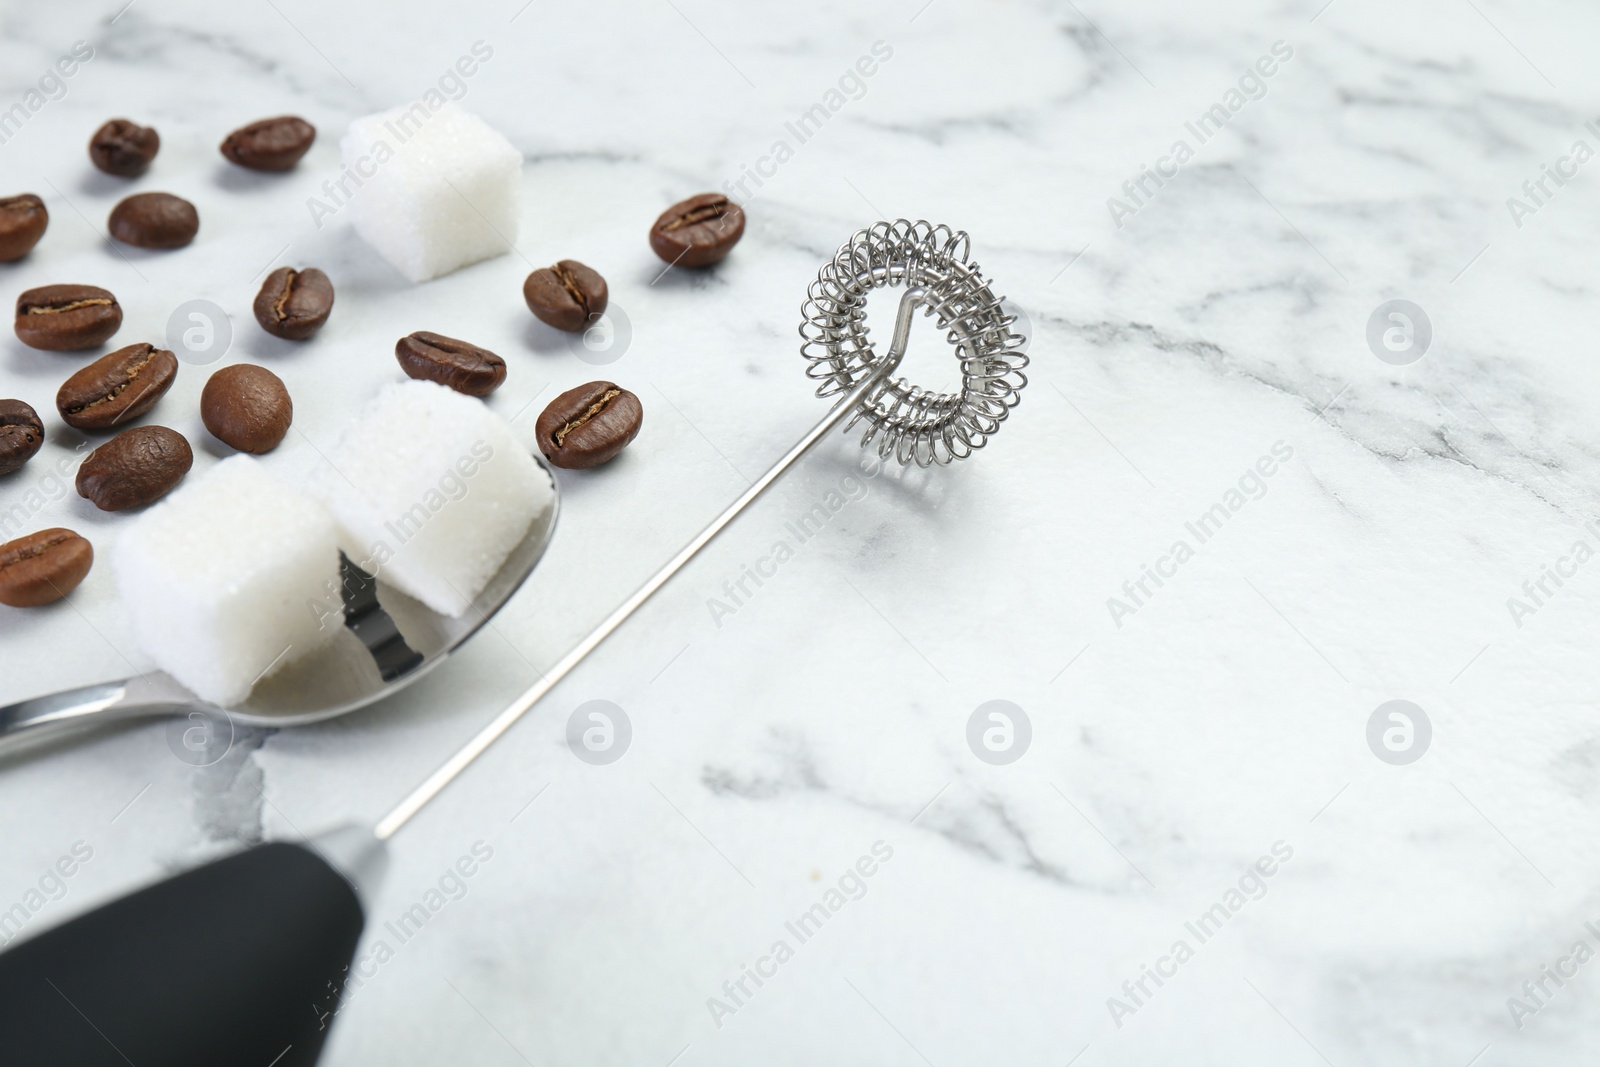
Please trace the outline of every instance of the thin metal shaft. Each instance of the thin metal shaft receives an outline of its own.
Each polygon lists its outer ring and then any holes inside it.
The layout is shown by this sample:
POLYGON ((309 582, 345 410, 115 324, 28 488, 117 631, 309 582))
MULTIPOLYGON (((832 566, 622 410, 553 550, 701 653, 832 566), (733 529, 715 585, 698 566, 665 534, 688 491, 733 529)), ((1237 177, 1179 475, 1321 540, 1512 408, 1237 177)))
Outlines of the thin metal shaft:
POLYGON ((927 298, 923 288, 908 289, 901 299, 889 354, 760 478, 533 685, 508 706, 396 806, 376 825, 375 836, 382 841, 391 837, 564 678, 723 529, 817 443, 856 410, 872 391, 895 369, 905 351, 913 313, 927 298))

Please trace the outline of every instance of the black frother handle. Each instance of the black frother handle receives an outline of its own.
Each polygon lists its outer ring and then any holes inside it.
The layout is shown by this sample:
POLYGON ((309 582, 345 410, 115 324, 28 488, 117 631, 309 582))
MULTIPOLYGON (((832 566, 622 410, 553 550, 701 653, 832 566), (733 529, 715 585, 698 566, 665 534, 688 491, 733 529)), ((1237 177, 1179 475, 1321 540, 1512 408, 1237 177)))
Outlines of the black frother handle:
POLYGON ((313 851, 294 844, 270 843, 197 868, 110 903, 0 954, 0 1064, 10 1067, 71 1064, 75 1067, 216 1067, 220 1065, 291 1067, 316 1063, 338 1002, 337 997, 363 927, 362 908, 348 881, 313 851))

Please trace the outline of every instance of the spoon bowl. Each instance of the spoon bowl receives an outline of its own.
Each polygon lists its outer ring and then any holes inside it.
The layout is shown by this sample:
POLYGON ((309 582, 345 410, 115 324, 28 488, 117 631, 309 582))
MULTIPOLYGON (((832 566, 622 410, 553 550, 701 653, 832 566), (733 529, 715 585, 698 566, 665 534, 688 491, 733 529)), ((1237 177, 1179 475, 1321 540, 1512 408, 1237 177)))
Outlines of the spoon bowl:
POLYGON ((555 493, 491 580, 460 617, 443 616, 386 583, 381 574, 370 576, 341 555, 345 626, 335 639, 260 680, 243 703, 222 709, 199 698, 163 671, 151 671, 128 679, 79 688, 0 707, 0 755, 92 726, 145 717, 194 714, 253 727, 295 727, 338 717, 390 696, 433 670, 483 627, 523 584, 548 549, 559 515, 559 486, 543 456, 534 455, 555 493))

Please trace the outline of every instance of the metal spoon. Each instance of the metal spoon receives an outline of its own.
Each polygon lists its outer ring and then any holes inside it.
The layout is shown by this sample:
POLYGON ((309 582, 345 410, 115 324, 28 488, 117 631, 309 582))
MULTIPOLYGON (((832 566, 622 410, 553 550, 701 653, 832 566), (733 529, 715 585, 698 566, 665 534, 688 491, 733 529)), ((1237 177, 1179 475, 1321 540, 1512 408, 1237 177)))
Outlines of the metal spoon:
MULTIPOLYGON (((559 513, 559 487, 495 576, 460 618, 443 616, 360 569, 341 554, 342 586, 345 627, 335 640, 259 681, 244 703, 223 710, 199 698, 165 672, 154 671, 120 681, 98 684, 18 702, 0 709, 0 755, 84 728, 147 717, 198 714, 248 726, 277 727, 304 725, 340 716, 395 693, 434 669, 484 625, 521 586, 547 550, 559 513)), ((541 456, 535 458, 554 485, 555 477, 541 456)))

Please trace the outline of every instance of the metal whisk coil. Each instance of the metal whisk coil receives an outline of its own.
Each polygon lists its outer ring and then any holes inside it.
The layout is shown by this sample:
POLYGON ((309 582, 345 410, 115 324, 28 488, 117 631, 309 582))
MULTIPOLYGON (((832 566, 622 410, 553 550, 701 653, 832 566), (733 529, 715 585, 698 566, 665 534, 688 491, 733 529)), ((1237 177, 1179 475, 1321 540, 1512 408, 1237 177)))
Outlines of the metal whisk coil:
POLYGON ((925 467, 965 458, 985 444, 1020 400, 1028 358, 1022 350, 1027 339, 1012 329, 1016 316, 1008 315, 976 263, 969 262, 970 238, 964 231, 901 219, 859 230, 847 240, 809 286, 800 329, 808 376, 818 381, 818 397, 841 396, 880 366, 865 319, 867 295, 875 288, 895 285, 926 290, 924 305, 955 348, 963 379, 959 393, 929 392, 900 377, 889 377, 862 402, 846 428, 866 422, 861 444, 865 448, 876 440, 879 456, 925 467))

